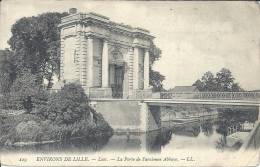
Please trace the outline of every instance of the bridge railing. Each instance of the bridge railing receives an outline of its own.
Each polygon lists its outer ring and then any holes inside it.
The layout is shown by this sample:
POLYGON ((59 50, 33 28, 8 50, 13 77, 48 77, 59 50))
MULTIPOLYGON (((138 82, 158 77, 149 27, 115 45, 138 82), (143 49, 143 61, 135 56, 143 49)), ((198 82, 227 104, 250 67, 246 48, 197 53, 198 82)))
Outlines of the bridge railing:
POLYGON ((260 100, 260 92, 160 92, 160 98, 163 99, 203 99, 217 99, 222 100, 220 99, 227 100, 260 100))

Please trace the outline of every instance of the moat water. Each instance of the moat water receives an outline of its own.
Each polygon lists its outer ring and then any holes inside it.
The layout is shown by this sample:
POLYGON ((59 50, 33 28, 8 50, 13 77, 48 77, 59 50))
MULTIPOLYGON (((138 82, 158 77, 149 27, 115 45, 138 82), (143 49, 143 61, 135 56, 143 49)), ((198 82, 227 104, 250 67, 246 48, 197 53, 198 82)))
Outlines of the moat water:
MULTIPOLYGON (((115 134, 108 139, 91 140, 83 139, 74 140, 67 143, 57 143, 34 146, 14 148, 5 148, 1 150, 3 151, 10 152, 14 151, 43 152, 69 152, 67 153, 76 152, 80 152, 84 153, 89 152, 111 152, 109 151, 118 152, 123 152, 127 151, 132 152, 138 152, 142 150, 155 153, 160 153, 167 152, 175 150, 196 150, 203 149, 219 151, 223 151, 227 150, 231 151, 235 151, 239 149, 242 143, 238 142, 233 144, 231 146, 227 144, 228 128, 231 126, 237 125, 238 122, 245 122, 254 123, 255 120, 247 116, 237 114, 228 117, 224 116, 224 118, 219 116, 217 119, 211 119, 196 121, 192 123, 186 124, 177 128, 174 128, 170 126, 162 128, 161 130, 153 131, 148 133, 142 134, 131 133, 127 134, 115 134)), ((242 131, 242 130, 238 128, 238 131, 242 131)), ((249 133, 248 129, 245 133, 249 133)))

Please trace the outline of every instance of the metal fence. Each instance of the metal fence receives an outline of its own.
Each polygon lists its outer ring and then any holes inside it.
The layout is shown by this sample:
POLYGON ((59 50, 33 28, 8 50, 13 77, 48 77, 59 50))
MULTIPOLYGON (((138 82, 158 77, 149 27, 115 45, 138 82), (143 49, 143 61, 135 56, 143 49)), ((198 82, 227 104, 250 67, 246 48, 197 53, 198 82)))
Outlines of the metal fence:
POLYGON ((236 100, 260 100, 260 92, 160 92, 160 98, 163 99, 203 99, 211 99, 236 100))

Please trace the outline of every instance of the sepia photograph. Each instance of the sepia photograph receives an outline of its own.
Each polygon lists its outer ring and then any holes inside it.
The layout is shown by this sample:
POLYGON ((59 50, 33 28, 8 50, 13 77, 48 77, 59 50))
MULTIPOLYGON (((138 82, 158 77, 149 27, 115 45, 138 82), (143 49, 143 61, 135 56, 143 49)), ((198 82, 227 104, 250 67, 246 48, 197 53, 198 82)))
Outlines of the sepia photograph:
POLYGON ((260 165, 260 1, 141 1, 47 0, 1 0, 0 5, 0 166, 185 166, 222 166, 239 167, 260 165))

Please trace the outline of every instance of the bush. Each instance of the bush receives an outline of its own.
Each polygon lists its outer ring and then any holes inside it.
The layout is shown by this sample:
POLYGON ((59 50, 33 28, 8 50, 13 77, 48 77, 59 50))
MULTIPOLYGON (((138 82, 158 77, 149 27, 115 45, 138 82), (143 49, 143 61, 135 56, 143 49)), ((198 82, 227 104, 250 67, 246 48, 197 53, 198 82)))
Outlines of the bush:
POLYGON ((43 100, 48 99, 47 103, 38 103, 37 107, 32 109, 31 114, 24 114, 9 118, 4 120, 3 124, 0 128, 3 135, 0 140, 0 144, 6 142, 6 140, 12 141, 10 143, 21 141, 25 142, 57 140, 66 141, 72 138, 78 137, 99 139, 97 138, 104 138, 108 139, 113 134, 113 130, 105 120, 101 114, 99 114, 88 105, 88 99, 81 86, 76 84, 68 84, 63 87, 59 92, 51 94, 47 97, 48 96, 43 96, 43 100))
POLYGON ((16 136, 18 139, 18 141, 26 142, 31 141, 36 141, 38 137, 39 133, 41 130, 40 124, 35 122, 35 121, 30 120, 32 121, 24 122, 22 122, 17 125, 15 129, 16 131, 16 136))
MULTIPOLYGON (((1 120, 2 122, 0 123, 2 123, 0 127, 0 136, 1 134, 0 141, 1 141, 0 144, 1 145, 5 143, 7 139, 11 141, 11 142, 15 142, 20 141, 20 137, 22 136, 17 135, 16 130, 16 128, 19 124, 22 125, 21 123, 25 123, 29 121, 38 122, 40 122, 41 119, 38 117, 34 115, 30 114, 22 114, 20 115, 9 117, 6 118, 1 120)), ((27 132, 30 133, 30 132, 31 131, 27 132)))
POLYGON ((47 105, 43 105, 38 107, 39 112, 37 113, 41 116, 58 124, 66 124, 66 125, 75 123, 77 121, 87 117, 88 116, 90 112, 89 113, 88 99, 83 89, 80 85, 74 84, 66 84, 59 92, 51 94, 51 95, 47 103, 47 105))

